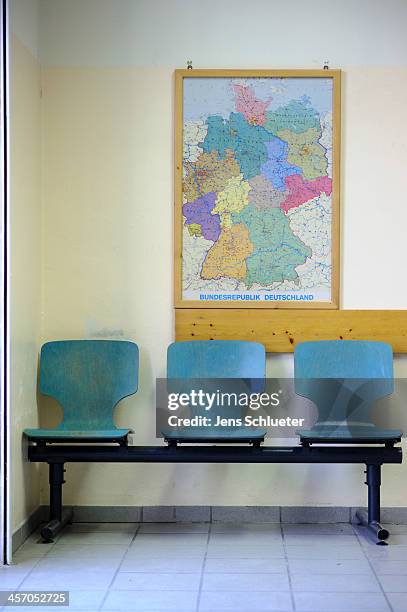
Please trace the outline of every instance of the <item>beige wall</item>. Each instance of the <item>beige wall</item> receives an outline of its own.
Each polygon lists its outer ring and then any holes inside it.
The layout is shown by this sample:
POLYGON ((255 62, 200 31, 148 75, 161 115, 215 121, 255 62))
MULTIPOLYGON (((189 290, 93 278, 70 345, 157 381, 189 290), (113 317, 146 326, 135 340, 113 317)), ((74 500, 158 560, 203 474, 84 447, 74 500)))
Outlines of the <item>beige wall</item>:
POLYGON ((22 432, 24 428, 38 426, 38 413, 36 403, 36 386, 38 353, 41 331, 41 231, 40 164, 41 160, 40 99, 41 75, 39 63, 32 51, 18 38, 13 28, 11 48, 11 265, 11 336, 12 429, 13 517, 14 528, 18 528, 39 505, 40 497, 39 467, 26 462, 22 445, 22 432))
MULTIPOLYGON (((135 428, 138 444, 154 443, 154 378, 165 374, 165 348, 172 339, 172 208, 172 69, 76 68, 45 68, 43 81, 44 211, 44 279, 45 339, 84 337, 115 337, 135 340, 141 348, 141 391, 118 408, 117 422, 135 428)), ((349 307, 405 307, 407 302, 404 285, 394 295, 370 287, 377 273, 397 258, 405 229, 383 213, 383 202, 393 203, 402 218, 406 218, 399 195, 403 190, 404 175, 400 158, 407 162, 401 131, 405 130, 395 125, 407 104, 407 86, 391 101, 387 92, 396 91, 406 82, 407 70, 398 68, 370 68, 362 72, 349 66, 345 73, 344 120, 344 304, 349 307), (383 232, 383 247, 374 257, 374 266, 366 257, 383 232), (386 104, 391 110, 373 130, 377 114, 386 104), (368 159, 377 179, 373 188, 367 189, 370 180, 368 159), (367 279, 357 268, 368 268, 367 279)), ((70 503, 95 505, 188 504, 210 504, 357 505, 363 503, 362 466, 319 466, 163 465, 70 465, 65 494, 70 503)), ((385 468, 384 504, 391 505, 407 504, 402 472, 399 466, 385 468)), ((291 371, 292 357, 269 357, 269 375, 291 371)), ((388 273, 394 282, 401 271, 397 266, 388 273)), ((399 371, 407 375, 406 361, 398 360, 399 371)))

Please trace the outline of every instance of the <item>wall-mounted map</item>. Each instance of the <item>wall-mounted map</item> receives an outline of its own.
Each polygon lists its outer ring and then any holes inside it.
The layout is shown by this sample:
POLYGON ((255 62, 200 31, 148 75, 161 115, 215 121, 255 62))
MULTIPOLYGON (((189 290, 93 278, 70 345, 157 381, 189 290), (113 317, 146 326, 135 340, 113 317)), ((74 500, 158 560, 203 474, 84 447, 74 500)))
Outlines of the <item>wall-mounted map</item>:
POLYGON ((196 306, 331 307, 337 306, 337 228, 339 150, 334 145, 334 131, 339 125, 339 104, 334 103, 335 74, 317 71, 318 76, 274 75, 268 76, 210 75, 209 71, 180 71, 178 93, 182 93, 180 117, 182 136, 177 138, 177 161, 176 180, 181 180, 176 196, 182 235, 178 241, 180 260, 178 302, 196 306))

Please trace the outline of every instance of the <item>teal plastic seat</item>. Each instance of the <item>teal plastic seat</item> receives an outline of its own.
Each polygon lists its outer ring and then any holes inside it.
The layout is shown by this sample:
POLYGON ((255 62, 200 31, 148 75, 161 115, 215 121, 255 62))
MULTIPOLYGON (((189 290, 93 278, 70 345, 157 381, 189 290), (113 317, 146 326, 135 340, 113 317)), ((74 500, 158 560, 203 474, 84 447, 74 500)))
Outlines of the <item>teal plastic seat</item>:
MULTIPOLYGON (((223 392, 260 392, 264 386, 265 372, 265 347, 259 343, 244 341, 221 341, 195 341, 175 342, 168 347, 167 356, 167 370, 168 386, 172 385, 170 380, 174 378, 174 388, 187 391, 202 385, 206 391, 216 391, 220 386, 223 392), (218 385, 216 379, 222 379, 218 385), (228 385, 226 379, 232 379, 228 385)), ((201 443, 210 442, 250 443, 258 444, 263 440, 268 430, 244 426, 238 427, 186 427, 175 429, 166 429, 161 432, 168 442, 184 443, 191 442, 201 443)), ((241 418, 245 411, 239 406, 227 407, 213 406, 210 416, 214 419, 218 416, 226 418, 241 418)), ((202 412, 191 407, 191 417, 202 412)))
POLYGON ((71 340, 50 342, 43 345, 40 358, 40 392, 57 400, 63 409, 63 420, 55 429, 27 429, 23 431, 29 440, 39 443, 54 442, 114 442, 125 443, 130 429, 120 429, 115 426, 113 419, 113 411, 118 402, 125 397, 136 393, 138 386, 138 373, 139 353, 137 345, 131 342, 107 340, 71 340))
POLYGON ((393 354, 391 345, 382 342, 334 340, 330 341, 304 342, 296 347, 294 356, 295 378, 295 389, 297 394, 312 400, 318 406, 318 420, 311 430, 300 430, 298 434, 302 443, 323 442, 350 443, 393 443, 401 440, 402 431, 379 428, 372 422, 371 411, 373 403, 378 399, 391 394, 394 390, 393 369, 393 354))

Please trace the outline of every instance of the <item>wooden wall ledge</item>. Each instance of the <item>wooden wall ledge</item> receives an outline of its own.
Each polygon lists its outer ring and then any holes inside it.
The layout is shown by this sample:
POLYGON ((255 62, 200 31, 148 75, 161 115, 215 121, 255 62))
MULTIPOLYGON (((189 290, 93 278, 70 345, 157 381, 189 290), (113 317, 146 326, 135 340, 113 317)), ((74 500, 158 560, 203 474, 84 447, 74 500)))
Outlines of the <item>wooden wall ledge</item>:
POLYGON ((180 308, 175 310, 175 320, 176 340, 238 339, 256 341, 264 344, 268 352, 292 352, 297 344, 303 341, 335 339, 368 340, 384 341, 391 344, 395 353, 407 353, 407 310, 282 310, 274 309, 266 310, 244 309, 188 309, 180 308))

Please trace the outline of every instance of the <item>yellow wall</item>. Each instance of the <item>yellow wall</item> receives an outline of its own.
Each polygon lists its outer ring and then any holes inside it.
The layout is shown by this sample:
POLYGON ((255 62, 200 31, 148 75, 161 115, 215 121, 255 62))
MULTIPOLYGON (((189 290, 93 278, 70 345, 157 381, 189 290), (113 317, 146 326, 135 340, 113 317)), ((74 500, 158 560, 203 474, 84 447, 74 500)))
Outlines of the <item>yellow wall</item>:
MULTIPOLYGON (((166 347, 173 338, 172 301, 172 266, 173 70, 192 59, 196 67, 321 67, 325 59, 344 70, 343 107, 343 184, 342 269, 343 307, 350 308, 407 308, 407 291, 404 277, 406 210, 404 199, 407 129, 404 116, 407 105, 407 40, 404 31, 407 4, 402 0, 385 2, 318 0, 284 3, 272 0, 173 1, 157 0, 40 0, 40 56, 42 68, 41 132, 39 132, 38 63, 23 47, 14 55, 15 89, 19 86, 13 138, 15 142, 14 242, 14 383, 16 503, 16 525, 37 502, 35 481, 27 476, 36 468, 21 465, 20 444, 22 426, 36 424, 35 384, 42 285, 42 341, 66 338, 123 338, 137 341, 141 350, 140 390, 137 395, 124 401, 117 410, 117 424, 135 428, 137 444, 154 443, 154 377, 164 376, 166 347), (42 280, 39 272, 40 240, 42 244, 42 280), (38 168, 41 139, 42 163, 38 168), (39 169, 41 173, 41 211, 40 202, 39 169)), ((365 501, 362 466, 151 465, 69 465, 65 490, 66 503, 94 505, 190 504, 295 505, 359 505, 365 501)), ((384 467, 383 505, 407 506, 406 466, 384 467)), ((292 373, 291 356, 269 357, 269 376, 292 373)), ((61 413, 50 403, 40 405, 41 422, 54 423, 61 413)), ((407 377, 407 359, 396 357, 396 373, 407 377)), ((47 475, 43 469, 41 501, 47 503, 47 475)), ((12 0, 25 9, 31 2, 12 0)))
POLYGON ((40 65, 32 52, 14 34, 12 38, 11 55, 11 263, 12 268, 11 289, 11 370, 12 392, 12 428, 13 520, 14 528, 18 528, 38 506, 40 501, 39 466, 28 464, 23 454, 22 441, 23 428, 37 426, 38 416, 36 401, 36 385, 38 353, 41 331, 41 204, 40 192, 41 164, 40 96, 41 76, 40 65))
MULTIPOLYGON (((141 349, 141 380, 139 393, 118 408, 117 423, 135 428, 137 444, 154 443, 154 379, 165 374, 165 349, 173 337, 172 310, 172 69, 49 67, 43 72, 44 222, 44 339, 95 337, 117 337, 136 341, 141 349)), ((398 194, 403 193, 404 177, 399 160, 407 160, 399 117, 407 105, 406 68, 372 68, 361 73, 357 68, 345 69, 344 121, 344 304, 348 307, 406 307, 407 298, 403 284, 392 294, 370 288, 379 270, 395 259, 405 232, 382 207, 393 205, 401 216, 406 215, 398 194), (369 264, 367 256, 382 234, 385 245, 369 264), (385 104, 391 110, 377 123, 376 115, 385 104), (368 267, 370 276, 363 281, 358 265, 368 267), (377 178, 372 189, 369 168, 377 178), (397 90, 399 95, 390 99, 388 92, 397 90)), ((65 496, 69 503, 95 505, 203 504, 281 505, 362 505, 365 494, 361 466, 157 465, 69 465, 65 496)), ((407 505, 407 491, 400 485, 406 468, 385 467, 384 505, 407 505)), ((269 376, 291 372, 292 357, 269 356, 269 376)), ((406 360, 397 360, 398 373, 407 373, 406 360)), ((392 269, 389 275, 401 273, 392 269)))

